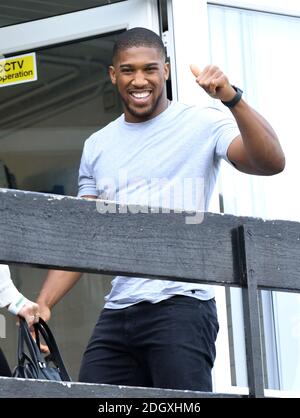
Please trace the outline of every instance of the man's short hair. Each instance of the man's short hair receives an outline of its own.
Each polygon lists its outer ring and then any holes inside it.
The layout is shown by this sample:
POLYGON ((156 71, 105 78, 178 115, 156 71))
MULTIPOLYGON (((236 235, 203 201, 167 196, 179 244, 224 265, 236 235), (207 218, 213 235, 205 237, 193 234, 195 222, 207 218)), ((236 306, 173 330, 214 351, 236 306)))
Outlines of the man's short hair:
POLYGON ((141 27, 136 27, 124 32, 118 36, 113 49, 113 63, 117 57, 119 52, 133 47, 149 47, 156 48, 161 54, 164 60, 166 60, 166 53, 164 45, 160 37, 154 32, 148 29, 141 27))

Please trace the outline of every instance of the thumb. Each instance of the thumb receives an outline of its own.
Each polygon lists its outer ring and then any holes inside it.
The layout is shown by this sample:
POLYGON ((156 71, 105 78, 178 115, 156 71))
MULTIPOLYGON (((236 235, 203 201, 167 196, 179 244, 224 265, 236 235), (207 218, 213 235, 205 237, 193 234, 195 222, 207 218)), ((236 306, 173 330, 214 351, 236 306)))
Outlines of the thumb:
MULTIPOLYGON (((50 352, 49 347, 47 345, 40 342, 39 345, 40 351, 45 354, 49 354, 50 352)), ((35 340, 36 336, 35 332, 33 327, 31 327, 30 332, 33 339, 35 340)))
POLYGON ((190 69, 194 76, 196 77, 200 76, 201 72, 201 71, 198 66, 194 65, 196 64, 191 64, 190 67, 190 69))

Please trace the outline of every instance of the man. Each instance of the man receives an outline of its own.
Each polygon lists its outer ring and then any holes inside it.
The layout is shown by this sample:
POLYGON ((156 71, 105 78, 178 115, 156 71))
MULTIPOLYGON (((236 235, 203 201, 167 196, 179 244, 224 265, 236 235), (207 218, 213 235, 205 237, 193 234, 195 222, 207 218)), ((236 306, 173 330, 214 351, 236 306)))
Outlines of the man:
MULTIPOLYGON (((202 108, 169 102, 166 95, 165 82, 169 75, 169 67, 165 60, 165 50, 160 38, 153 32, 143 28, 134 28, 121 35, 115 45, 113 55, 113 64, 109 69, 112 83, 118 87, 125 114, 94 134, 86 141, 82 157, 79 178, 79 196, 93 198, 104 196, 123 202, 121 196, 126 188, 126 203, 145 203, 148 190, 160 199, 163 190, 158 191, 150 180, 154 178, 166 178, 171 186, 192 178, 204 178, 204 208, 206 209, 214 185, 220 159, 225 158, 241 171, 252 174, 270 175, 282 171, 284 167, 284 156, 275 133, 269 124, 241 98, 241 91, 230 84, 227 78, 217 67, 208 66, 202 72, 195 66, 190 66, 196 81, 210 96, 220 100, 230 108, 235 120, 212 108, 202 108), (126 181, 114 188, 102 178, 116 180, 121 172, 126 171, 126 181)), ((86 382, 208 391, 212 390, 211 371, 215 357, 215 340, 219 329, 212 287, 197 284, 142 278, 119 277, 114 279, 112 288, 84 355, 80 372, 80 380, 86 382)), ((50 316, 50 308, 80 279, 81 273, 55 271, 51 270, 38 298, 42 316, 48 320, 50 316)), ((174 202, 179 197, 175 194, 170 202, 170 207, 176 207, 174 202)))

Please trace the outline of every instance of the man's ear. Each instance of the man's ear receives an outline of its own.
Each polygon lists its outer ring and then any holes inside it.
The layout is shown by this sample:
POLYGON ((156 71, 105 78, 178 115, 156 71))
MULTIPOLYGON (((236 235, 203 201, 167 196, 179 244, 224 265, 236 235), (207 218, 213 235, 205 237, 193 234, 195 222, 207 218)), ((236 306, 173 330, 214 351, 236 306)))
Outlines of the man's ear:
POLYGON ((116 82, 116 74, 115 67, 113 66, 109 66, 109 73, 112 84, 114 84, 115 86, 116 82))
POLYGON ((169 63, 165 63, 164 66, 164 76, 165 80, 168 80, 170 72, 170 65, 169 63))

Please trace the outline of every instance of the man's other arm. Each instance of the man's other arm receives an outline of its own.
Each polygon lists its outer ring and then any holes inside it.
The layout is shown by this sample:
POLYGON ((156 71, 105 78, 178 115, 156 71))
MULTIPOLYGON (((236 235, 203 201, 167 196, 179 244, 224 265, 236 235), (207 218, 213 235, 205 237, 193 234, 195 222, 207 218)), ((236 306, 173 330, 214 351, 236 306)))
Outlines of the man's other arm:
MULTIPOLYGON (((73 287, 82 276, 82 272, 74 272, 58 270, 49 270, 39 295, 37 299, 37 302, 39 305, 40 316, 46 321, 50 320, 51 312, 51 308, 62 299, 65 294, 73 287)), ((98 196, 90 195, 86 195, 82 198, 90 198, 94 199, 98 196)))

